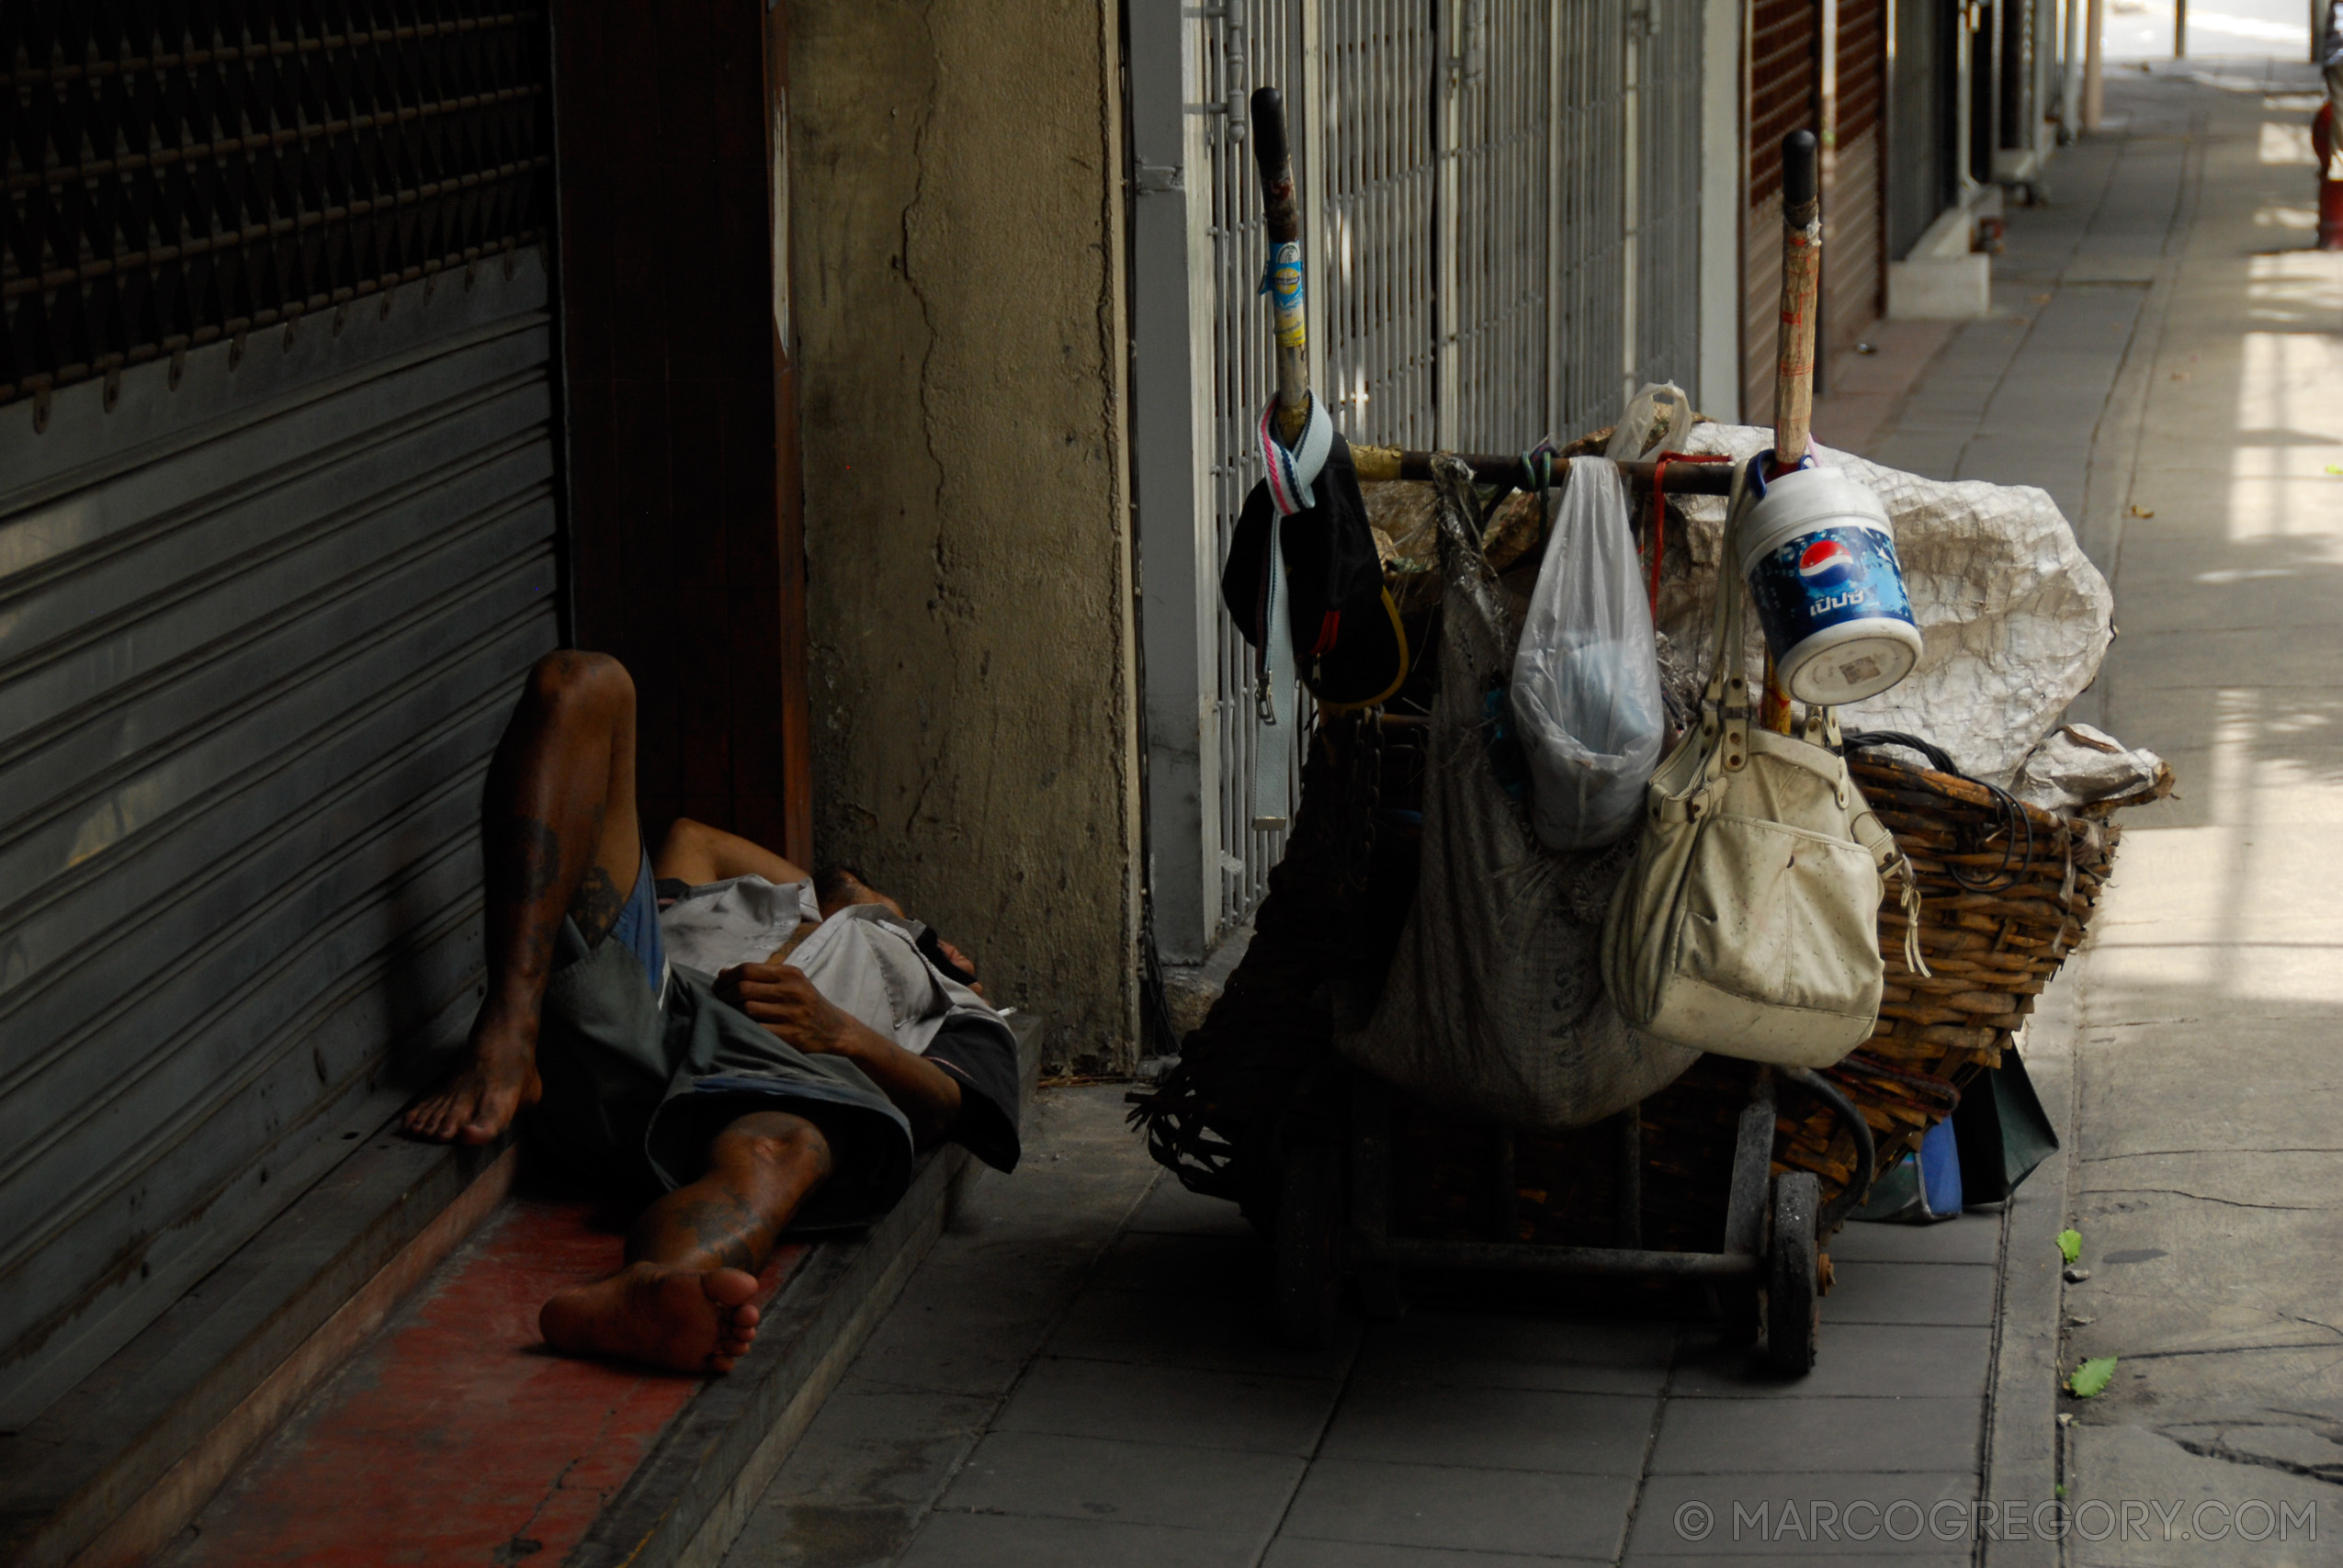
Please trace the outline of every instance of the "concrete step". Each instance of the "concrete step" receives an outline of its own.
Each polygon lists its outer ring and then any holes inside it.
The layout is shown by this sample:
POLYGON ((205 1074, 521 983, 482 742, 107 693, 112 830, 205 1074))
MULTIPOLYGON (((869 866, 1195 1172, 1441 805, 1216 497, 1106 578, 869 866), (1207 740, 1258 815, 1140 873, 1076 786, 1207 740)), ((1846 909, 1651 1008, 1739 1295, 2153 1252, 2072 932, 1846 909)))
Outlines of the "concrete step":
MULTIPOLYGON (((550 1193, 513 1194, 515 1151, 442 1149, 393 1138, 385 1131, 27 1432, 0 1439, 0 1562, 90 1568, 165 1562, 514 1561, 549 1551, 577 1563, 711 1563, 946 1220, 978 1168, 956 1145, 924 1156, 903 1202, 867 1233, 783 1249, 767 1269, 765 1316, 755 1348, 725 1379, 705 1380, 549 1356, 537 1338, 536 1310, 551 1290, 617 1267, 626 1217, 550 1193)), ((1016 1019, 1028 1096, 1038 1067, 1039 1028, 1016 1019)))
POLYGON ((516 1160, 508 1145, 458 1150, 400 1140, 387 1128, 358 1143, 351 1156, 98 1369, 20 1431, 0 1438, 0 1561, 28 1568, 142 1562, 170 1540, 221 1483, 507 1195, 516 1160))

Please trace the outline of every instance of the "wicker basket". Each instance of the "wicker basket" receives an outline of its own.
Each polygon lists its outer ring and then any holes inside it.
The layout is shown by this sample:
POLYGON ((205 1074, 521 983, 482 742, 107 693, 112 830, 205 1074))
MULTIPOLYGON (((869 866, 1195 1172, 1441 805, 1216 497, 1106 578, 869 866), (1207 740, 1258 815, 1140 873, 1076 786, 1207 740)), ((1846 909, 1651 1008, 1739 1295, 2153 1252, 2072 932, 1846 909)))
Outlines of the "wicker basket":
MULTIPOLYGON (((1880 949, 1890 957, 1880 1020, 1870 1041, 1828 1072, 1871 1123, 1883 1169, 1956 1106, 1962 1087, 2003 1053, 2043 990, 2088 929, 2120 834, 2111 824, 2024 807, 1967 780, 1860 753, 1850 769, 1912 863, 1922 890, 1920 943, 1931 977, 1904 970, 1905 919, 1897 899, 1885 900, 1879 920, 1880 949)), ((1734 1128, 1749 1083, 1750 1065, 1711 1055, 1642 1107, 1645 1244, 1695 1250, 1719 1245, 1734 1128)), ((1609 1123, 1567 1134, 1515 1134, 1505 1155, 1519 1201, 1510 1206, 1511 1239, 1563 1245, 1611 1245, 1616 1130, 1609 1123)), ((1417 1235, 1488 1235, 1493 1169, 1489 1130, 1411 1106, 1398 1119, 1398 1225, 1417 1235)), ((1855 1142, 1826 1107, 1793 1094, 1777 1126, 1776 1168, 1813 1170, 1829 1200, 1854 1177, 1855 1142)))
MULTIPOLYGON (((2083 937, 2098 904, 2121 831, 2112 825, 2023 806, 1960 777, 1861 754, 1850 758, 1851 772, 1914 866, 1922 892, 1919 944, 1930 976, 1911 974, 1901 964, 1906 921, 1896 900, 1884 902, 1879 920, 1881 950, 1891 955, 1879 1022, 1866 1044, 1829 1072, 1872 1122, 1884 1166, 1900 1145, 1916 1148, 1930 1126, 1952 1111, 1960 1089, 1981 1068, 1995 1066, 2049 982, 2083 937)), ((1827 1189, 1843 1186, 1853 1172, 1852 1137, 1831 1137, 1828 1114, 1817 1113, 1790 1127, 1778 1158, 1823 1176, 1827 1189)))

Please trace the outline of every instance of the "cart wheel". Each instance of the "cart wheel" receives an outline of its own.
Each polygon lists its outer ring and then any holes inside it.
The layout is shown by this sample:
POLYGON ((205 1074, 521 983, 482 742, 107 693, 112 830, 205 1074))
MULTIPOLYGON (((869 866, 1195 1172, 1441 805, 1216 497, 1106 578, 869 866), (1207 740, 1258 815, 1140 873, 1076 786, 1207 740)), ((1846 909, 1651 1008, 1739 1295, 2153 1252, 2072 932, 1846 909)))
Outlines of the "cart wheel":
POLYGON ((1320 1348, 1332 1338, 1340 1302, 1341 1270, 1338 1248, 1338 1230, 1341 1210, 1341 1174, 1335 1150, 1325 1146, 1296 1145, 1287 1148, 1283 1168, 1273 1243, 1273 1309, 1278 1338, 1292 1348, 1320 1348))
POLYGON ((1818 1179, 1810 1172, 1785 1173, 1775 1184, 1772 1239, 1769 1256, 1766 1360, 1775 1371, 1803 1377, 1815 1364, 1819 1311, 1818 1274, 1819 1265, 1818 1215, 1821 1205, 1818 1179))

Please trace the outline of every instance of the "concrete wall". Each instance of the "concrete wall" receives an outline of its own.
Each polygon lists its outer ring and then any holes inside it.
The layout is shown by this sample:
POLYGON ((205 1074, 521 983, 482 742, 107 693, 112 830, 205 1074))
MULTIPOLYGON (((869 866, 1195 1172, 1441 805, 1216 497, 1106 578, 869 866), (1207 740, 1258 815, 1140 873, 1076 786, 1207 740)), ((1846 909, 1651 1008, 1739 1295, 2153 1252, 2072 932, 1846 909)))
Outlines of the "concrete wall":
POLYGON ((1047 1016, 1053 1061, 1135 1060, 1139 847, 1134 613, 1128 526, 1120 128, 1115 8, 1090 0, 1002 6, 980 0, 786 0, 790 17, 790 228, 803 434, 817 858, 853 863, 978 959, 993 997, 1047 1016))

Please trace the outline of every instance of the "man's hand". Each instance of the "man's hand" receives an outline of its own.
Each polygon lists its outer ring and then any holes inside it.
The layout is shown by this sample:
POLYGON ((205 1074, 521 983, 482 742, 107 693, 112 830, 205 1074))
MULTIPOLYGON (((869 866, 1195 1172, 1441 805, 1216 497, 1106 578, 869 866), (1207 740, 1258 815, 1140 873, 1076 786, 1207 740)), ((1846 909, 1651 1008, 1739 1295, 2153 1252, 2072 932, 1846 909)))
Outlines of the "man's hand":
POLYGON ((804 973, 792 964, 770 963, 741 964, 721 972, 715 984, 717 995, 783 1041, 809 1053, 856 1056, 861 1036, 872 1032, 821 995, 804 973))
POLYGON ((960 949, 938 937, 936 942, 937 949, 956 967, 968 976, 968 987, 980 998, 986 995, 985 988, 979 978, 976 964, 960 949))
POLYGON ((717 977, 716 995, 779 1039, 810 1054, 833 1054, 854 1061, 909 1121, 915 1138, 922 1146, 945 1135, 956 1117, 962 1101, 958 1081, 946 1072, 839 1009, 820 993, 807 976, 794 965, 769 962, 734 966, 717 977))

